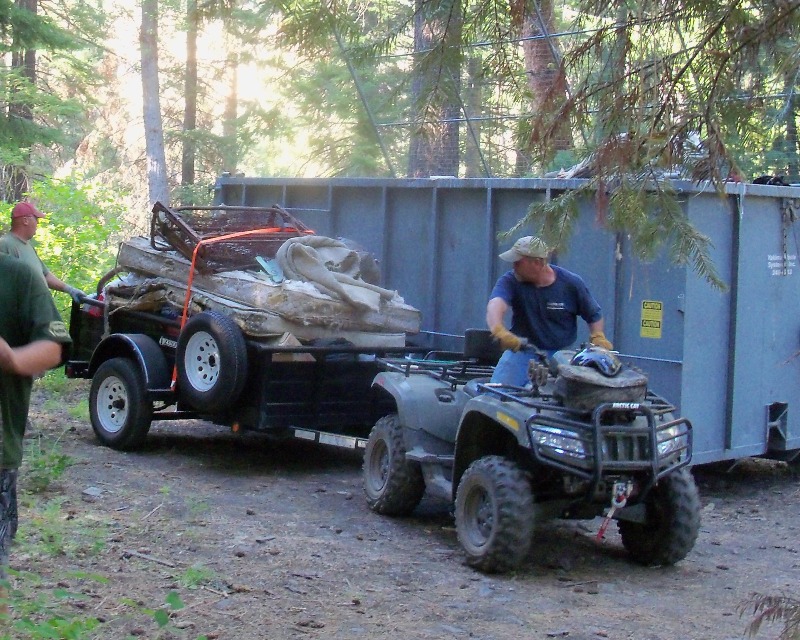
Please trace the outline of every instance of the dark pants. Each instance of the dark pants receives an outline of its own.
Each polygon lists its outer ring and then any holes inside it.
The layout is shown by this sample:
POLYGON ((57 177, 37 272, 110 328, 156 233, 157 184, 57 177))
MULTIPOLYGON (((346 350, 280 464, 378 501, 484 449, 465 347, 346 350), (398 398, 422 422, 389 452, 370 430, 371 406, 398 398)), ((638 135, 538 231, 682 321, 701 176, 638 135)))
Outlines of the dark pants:
POLYGON ((0 474, 0 579, 6 579, 6 568, 8 564, 11 541, 15 537, 18 523, 18 514, 16 488, 18 473, 18 469, 1 469, 0 474))

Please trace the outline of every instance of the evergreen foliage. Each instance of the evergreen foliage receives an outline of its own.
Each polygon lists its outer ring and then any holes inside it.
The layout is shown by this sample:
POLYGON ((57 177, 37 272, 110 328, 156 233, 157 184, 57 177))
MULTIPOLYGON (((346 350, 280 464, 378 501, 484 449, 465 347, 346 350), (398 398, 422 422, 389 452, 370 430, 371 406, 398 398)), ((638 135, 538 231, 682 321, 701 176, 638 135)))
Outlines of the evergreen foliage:
MULTIPOLYGON (((40 210, 48 214, 46 219, 42 221, 34 240, 39 256, 49 269, 60 278, 91 294, 99 279, 112 268, 116 259, 117 246, 124 223, 124 212, 114 193, 104 189, 81 186, 78 179, 58 180, 42 180, 35 183, 31 196, 40 210)), ((71 302, 68 296, 56 294, 55 299, 63 318, 68 318, 68 312, 71 302)), ((0 208, 0 218, 8 220, 12 204, 0 208)))

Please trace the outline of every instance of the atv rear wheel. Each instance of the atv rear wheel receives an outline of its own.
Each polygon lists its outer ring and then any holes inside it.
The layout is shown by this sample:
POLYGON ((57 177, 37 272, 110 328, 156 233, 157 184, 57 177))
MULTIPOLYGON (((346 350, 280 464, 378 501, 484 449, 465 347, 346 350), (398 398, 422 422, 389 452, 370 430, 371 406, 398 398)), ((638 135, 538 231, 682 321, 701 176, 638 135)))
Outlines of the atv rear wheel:
POLYGON ((406 453, 403 437, 403 429, 397 414, 390 414, 378 420, 371 431, 365 450, 363 466, 364 489, 369 507, 378 514, 396 516, 409 515, 421 501, 425 490, 424 478, 419 464, 406 459, 406 453))
POLYGON ((509 571, 518 566, 525 558, 530 550, 534 526, 533 497, 530 482, 526 474, 516 463, 499 456, 487 456, 472 463, 464 473, 458 486, 455 508, 455 517, 458 538, 467 556, 467 564, 477 569, 488 573, 509 571))
POLYGON ((625 548, 636 562, 648 566, 671 565, 685 558, 694 545, 699 532, 700 520, 700 505, 699 494, 690 470, 683 468, 662 479, 649 493, 645 499, 646 523, 639 523, 622 520, 618 521, 618 528, 625 548))

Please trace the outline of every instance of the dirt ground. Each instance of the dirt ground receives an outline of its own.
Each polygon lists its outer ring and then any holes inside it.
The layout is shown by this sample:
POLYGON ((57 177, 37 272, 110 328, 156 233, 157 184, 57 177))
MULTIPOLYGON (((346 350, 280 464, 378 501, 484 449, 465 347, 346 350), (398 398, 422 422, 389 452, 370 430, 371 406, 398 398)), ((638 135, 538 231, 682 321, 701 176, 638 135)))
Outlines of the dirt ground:
MULTIPOLYGON (((613 525, 604 543, 594 540, 600 521, 540 524, 533 552, 521 570, 509 576, 482 576, 463 563, 448 505, 425 500, 412 518, 390 519, 369 512, 362 493, 358 454, 295 441, 278 444, 256 435, 235 436, 223 428, 200 422, 155 422, 143 450, 125 454, 100 446, 77 404, 89 394, 85 382, 71 381, 56 400, 38 384, 32 416, 35 435, 28 444, 47 452, 54 441, 74 462, 48 492, 34 495, 22 488, 20 533, 11 554, 13 637, 238 639, 323 638, 486 639, 537 638, 670 640, 743 638, 750 617, 739 613, 740 604, 752 593, 797 595, 800 572, 800 481, 783 464, 759 460, 695 469, 703 504, 701 533, 695 548, 684 561, 672 568, 643 568, 628 561, 613 525), (45 636, 21 629, 26 618, 33 624, 81 628, 98 619, 101 625, 84 635, 45 636), (172 612, 164 627, 159 627, 157 609, 172 612)), ((779 627, 765 626, 757 638, 776 638, 779 627)))

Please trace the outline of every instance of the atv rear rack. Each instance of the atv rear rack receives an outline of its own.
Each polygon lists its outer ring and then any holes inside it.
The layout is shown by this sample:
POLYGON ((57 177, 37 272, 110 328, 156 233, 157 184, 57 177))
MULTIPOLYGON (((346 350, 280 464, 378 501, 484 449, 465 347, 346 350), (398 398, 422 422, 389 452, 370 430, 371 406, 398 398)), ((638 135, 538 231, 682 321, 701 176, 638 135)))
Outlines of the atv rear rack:
POLYGON ((378 364, 387 370, 402 373, 407 377, 411 375, 425 375, 449 383, 454 391, 458 385, 463 385, 472 380, 483 378, 489 379, 494 371, 493 366, 479 364, 473 360, 446 360, 423 358, 424 359, 406 357, 402 358, 377 358, 378 364))

